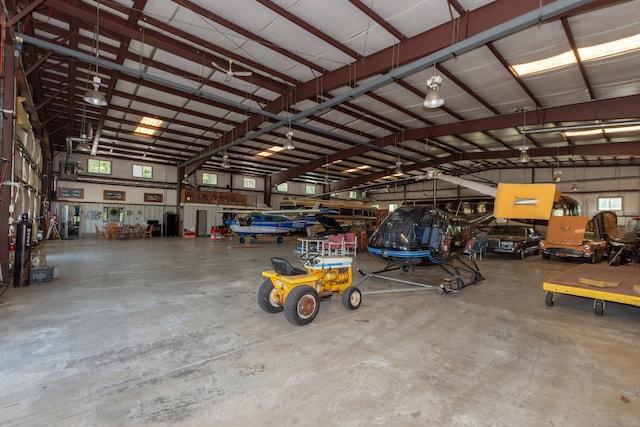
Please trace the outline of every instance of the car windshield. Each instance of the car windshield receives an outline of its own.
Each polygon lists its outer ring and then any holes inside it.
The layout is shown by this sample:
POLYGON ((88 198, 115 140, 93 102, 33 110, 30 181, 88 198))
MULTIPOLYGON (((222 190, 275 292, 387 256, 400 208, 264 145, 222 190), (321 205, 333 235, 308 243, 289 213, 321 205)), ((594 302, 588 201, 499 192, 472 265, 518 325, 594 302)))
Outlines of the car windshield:
POLYGON ((588 231, 584 233, 584 240, 590 240, 592 241, 599 240, 598 236, 594 233, 588 231))
POLYGON ((495 226, 490 229, 488 235, 495 236, 526 236, 525 229, 526 228, 514 226, 495 226))

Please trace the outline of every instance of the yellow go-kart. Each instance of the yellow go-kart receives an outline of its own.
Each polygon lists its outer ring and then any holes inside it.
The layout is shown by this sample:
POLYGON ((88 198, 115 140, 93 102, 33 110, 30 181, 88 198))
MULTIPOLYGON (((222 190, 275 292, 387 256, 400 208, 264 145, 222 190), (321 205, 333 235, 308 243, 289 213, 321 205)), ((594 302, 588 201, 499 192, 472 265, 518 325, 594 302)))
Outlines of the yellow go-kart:
POLYGON ((318 256, 306 260, 304 265, 305 269, 295 268, 286 259, 274 257, 270 259, 274 270, 262 271, 262 276, 266 277, 258 292, 258 303, 262 310, 268 313, 275 313, 283 311, 286 319, 293 324, 300 326, 310 324, 318 313, 320 300, 334 295, 341 295, 343 306, 349 310, 355 310, 360 306, 362 298, 360 290, 352 284, 352 258, 344 256, 318 256))

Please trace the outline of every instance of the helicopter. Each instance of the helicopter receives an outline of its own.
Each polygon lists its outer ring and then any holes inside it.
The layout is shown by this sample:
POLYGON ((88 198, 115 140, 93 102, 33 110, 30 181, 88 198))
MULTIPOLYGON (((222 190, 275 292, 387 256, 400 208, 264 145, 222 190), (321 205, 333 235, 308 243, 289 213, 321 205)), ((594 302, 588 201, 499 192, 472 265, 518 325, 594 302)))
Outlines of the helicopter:
POLYGON ((372 235, 367 246, 367 251, 377 259, 401 266, 405 272, 412 266, 445 264, 451 258, 460 255, 471 235, 471 224, 454 215, 435 207, 419 206, 403 206, 392 212, 381 224, 372 235))
MULTIPOLYGON (((461 256, 472 240, 475 225, 484 218, 477 218, 472 221, 466 221, 462 217, 435 207, 414 205, 400 207, 392 212, 373 233, 368 242, 367 250, 374 258, 388 263, 383 269, 368 275, 399 269, 406 272, 412 267, 437 265, 456 278, 457 288, 463 287, 483 279, 475 260, 464 260, 461 256), (471 279, 466 283, 461 277, 461 271, 471 273, 471 279)), ((512 184, 500 183, 497 188, 475 183, 466 186, 477 191, 495 197, 495 209, 492 215, 498 218, 549 218, 555 194, 555 184, 512 184)), ((438 178, 464 186, 468 181, 455 177, 451 177, 432 172, 427 178, 438 178)))

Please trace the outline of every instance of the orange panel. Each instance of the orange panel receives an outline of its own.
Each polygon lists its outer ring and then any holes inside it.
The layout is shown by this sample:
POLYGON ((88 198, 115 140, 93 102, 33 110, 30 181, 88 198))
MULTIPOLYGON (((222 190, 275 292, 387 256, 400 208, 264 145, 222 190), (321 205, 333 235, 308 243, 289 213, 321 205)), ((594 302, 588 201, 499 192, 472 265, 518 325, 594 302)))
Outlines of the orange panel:
POLYGON ((495 201, 494 216, 497 218, 526 219, 549 219, 552 211, 556 188, 556 184, 515 184, 499 183, 495 201))

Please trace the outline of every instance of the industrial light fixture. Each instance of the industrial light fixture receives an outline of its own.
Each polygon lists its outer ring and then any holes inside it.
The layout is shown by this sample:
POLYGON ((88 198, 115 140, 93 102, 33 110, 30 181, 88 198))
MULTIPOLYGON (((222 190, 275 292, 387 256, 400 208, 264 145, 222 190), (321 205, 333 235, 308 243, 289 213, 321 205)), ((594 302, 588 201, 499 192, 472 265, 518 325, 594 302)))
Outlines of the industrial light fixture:
POLYGON ((640 128, 640 121, 628 121, 626 122, 600 123, 566 126, 562 126, 546 127, 523 130, 524 135, 540 133, 560 132, 564 133, 565 137, 585 136, 592 135, 601 135, 602 133, 629 132, 637 132, 640 128))
POLYGON ((287 150, 291 150, 295 149, 295 145, 294 145, 293 141, 287 139, 284 143, 283 146, 283 148, 287 150))
POLYGON ((101 80, 97 75, 93 77, 93 89, 88 89, 83 98, 86 103, 99 107, 103 107, 107 105, 107 102, 104 94, 99 91, 101 80))
POLYGON ((556 159, 557 161, 556 169, 553 173, 552 181, 556 183, 561 182, 562 180, 562 172, 560 169, 560 162, 559 158, 560 152, 560 147, 558 147, 557 150, 558 158, 556 159))
MULTIPOLYGON (((81 124, 81 130, 80 141, 75 149, 80 152, 87 153, 91 151, 90 145, 86 142, 87 136, 87 132, 86 131, 87 127, 86 120, 86 106, 83 105, 82 119, 81 124)), ((89 131, 88 133, 91 133, 91 129, 89 125, 88 129, 89 131)))
POLYGON ((91 147, 89 145, 86 141, 82 141, 77 145, 76 149, 80 152, 87 153, 91 151, 91 147))
POLYGON ((394 174, 397 175, 402 175, 404 174, 402 168, 402 163, 399 159, 395 164, 396 166, 394 174))
POLYGON ((531 161, 531 159, 529 155, 528 156, 528 151, 526 146, 524 146, 524 147, 520 149, 520 153, 517 160, 518 163, 527 163, 531 161))
POLYGON ((222 158, 221 167, 225 169, 231 168, 229 167, 231 166, 230 164, 228 155, 225 153, 222 158))
POLYGON ((519 163, 527 163, 531 161, 531 159, 528 153, 528 148, 526 145, 525 129, 526 123, 526 110, 523 109, 523 125, 521 133, 522 133, 522 145, 520 149, 520 153, 517 159, 518 164, 519 163))
POLYGON ((292 140, 293 133, 290 131, 289 130, 286 134, 286 139, 284 143, 283 144, 284 149, 288 150, 292 150, 295 149, 295 146, 292 140))
POLYGON ((99 72, 98 64, 99 62, 99 20, 100 0, 96 4, 97 11, 96 14, 96 30, 95 37, 96 59, 96 72, 93 78, 93 89, 88 89, 83 98, 86 103, 99 107, 103 107, 107 105, 107 102, 104 94, 102 94, 99 90, 101 82, 101 78, 98 76, 99 72))
POLYGON ((601 59, 636 50, 640 47, 640 33, 629 37, 611 41, 602 44, 590 46, 585 46, 577 49, 577 55, 572 51, 567 51, 555 56, 523 64, 514 65, 510 68, 520 77, 527 75, 543 72, 563 67, 577 63, 579 58, 583 63, 589 61, 601 59))
POLYGON ((426 108, 436 108, 440 107, 444 104, 444 100, 441 96, 439 92, 439 88, 442 83, 442 79, 441 76, 435 74, 436 70, 436 66, 434 62, 433 73, 434 71, 434 75, 427 80, 427 86, 429 90, 423 102, 423 106, 426 108))
POLYGON ((283 145, 284 149, 288 150, 292 150, 296 148, 293 142, 293 132, 289 126, 289 130, 285 133, 286 140, 283 145))
POLYGON ((575 192, 579 190, 577 183, 578 182, 573 182, 573 183, 570 190, 573 192, 575 192))

